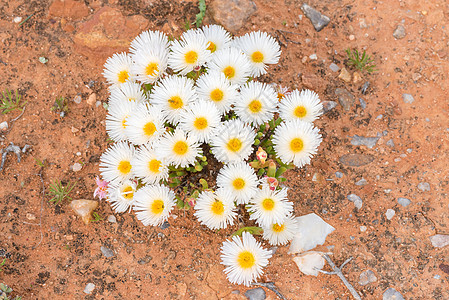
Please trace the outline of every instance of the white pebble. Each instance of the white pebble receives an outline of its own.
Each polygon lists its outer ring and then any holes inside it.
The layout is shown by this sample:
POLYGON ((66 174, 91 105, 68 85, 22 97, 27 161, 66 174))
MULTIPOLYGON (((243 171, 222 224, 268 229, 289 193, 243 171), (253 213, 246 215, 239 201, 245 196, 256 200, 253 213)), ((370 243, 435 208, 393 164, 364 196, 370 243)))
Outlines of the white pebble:
POLYGON ((8 124, 5 120, 4 122, 0 123, 0 131, 6 131, 8 128, 8 124))
POLYGON ((82 169, 82 165, 79 163, 74 163, 72 168, 74 172, 78 172, 79 171, 82 169))
POLYGON ((92 292, 95 288, 95 284, 91 283, 88 283, 85 288, 84 291, 84 293, 89 294, 93 293, 92 292))
POLYGON ((15 23, 20 23, 22 21, 22 17, 18 16, 14 18, 13 21, 15 23))
POLYGON ((387 219, 390 220, 394 217, 395 213, 396 212, 392 209, 387 209, 387 210, 385 214, 387 219))
POLYGON ((365 232, 367 229, 367 227, 365 226, 360 226, 360 230, 361 232, 365 232))
POLYGON ((312 60, 317 60, 317 56, 314 52, 314 54, 312 54, 308 57, 312 60))
POLYGON ((115 216, 113 215, 109 215, 107 219, 110 223, 116 223, 117 221, 115 216))

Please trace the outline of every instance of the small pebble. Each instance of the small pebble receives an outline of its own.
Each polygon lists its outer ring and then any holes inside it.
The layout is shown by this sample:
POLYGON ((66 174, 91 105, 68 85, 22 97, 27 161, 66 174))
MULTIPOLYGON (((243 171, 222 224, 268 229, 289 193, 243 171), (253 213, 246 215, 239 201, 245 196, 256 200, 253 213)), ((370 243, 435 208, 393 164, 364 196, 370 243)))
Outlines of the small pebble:
POLYGON ((361 232, 365 232, 367 229, 367 227, 365 226, 360 226, 360 230, 361 232))
POLYGON ((404 102, 410 104, 414 102, 415 101, 414 97, 410 94, 404 93, 402 96, 404 102))
POLYGON ((93 93, 90 95, 89 96, 87 100, 87 104, 92 106, 93 105, 96 103, 96 95, 97 94, 93 93))
POLYGON ((347 199, 352 202, 353 202, 355 206, 357 209, 361 209, 363 204, 363 203, 362 199, 358 196, 354 194, 351 194, 347 196, 347 199))
POLYGON ((76 155, 77 156, 81 156, 81 152, 77 152, 76 155))
POLYGON ((343 173, 337 171, 336 173, 335 171, 335 176, 338 178, 342 178, 343 177, 343 173))
POLYGON ((409 147, 406 151, 408 152, 406 153, 411 153, 413 150, 410 148, 409 147))
POLYGON ((362 109, 365 109, 367 105, 365 101, 361 98, 359 98, 360 106, 361 104, 362 109))
POLYGON ((262 300, 266 299, 266 294, 263 288, 259 287, 258 288, 247 290, 244 295, 250 300, 262 300))
POLYGON ((161 230, 162 229, 166 229, 170 226, 169 222, 165 221, 164 223, 160 225, 161 230))
POLYGON ((329 67, 333 72, 338 72, 340 69, 340 67, 334 63, 331 63, 329 67))
POLYGON ((33 214, 29 213, 27 213, 26 216, 27 219, 30 220, 35 220, 36 218, 33 214))
POLYGON ((395 213, 396 212, 392 209, 387 209, 387 210, 385 214, 387 219, 390 220, 394 217, 395 213))
POLYGON ((6 131, 8 128, 8 123, 6 121, 2 121, 4 122, 0 123, 0 131, 6 131))
POLYGON ((116 223, 117 221, 116 217, 113 215, 109 215, 107 219, 108 221, 108 222, 112 223, 116 223))
POLYGON ((81 170, 82 169, 82 165, 79 163, 74 163, 72 169, 74 172, 77 172, 81 170))
POLYGON ((101 101, 96 101, 96 104, 95 102, 96 107, 99 107, 101 105, 101 101))
POLYGON ((424 192, 429 191, 430 191, 430 184, 426 182, 420 182, 418 185, 418 189, 424 192))
POLYGON ((314 52, 314 54, 311 54, 309 57, 310 60, 317 60, 317 56, 314 52))
POLYGON ((378 115, 375 119, 377 120, 381 120, 383 118, 383 114, 378 115))
POLYGON ((82 100, 81 96, 79 95, 77 95, 73 100, 76 104, 80 104, 82 100))
POLYGON ((404 298, 399 292, 392 288, 388 288, 383 294, 383 299, 381 300, 405 300, 404 298))
POLYGON ((365 95, 370 85, 370 82, 368 81, 366 81, 363 85, 361 89, 362 94, 365 95))
POLYGON ((13 22, 16 23, 20 23, 22 21, 22 17, 18 16, 16 17, 14 17, 13 22))
POLYGON ((92 292, 95 288, 95 284, 93 283, 88 283, 85 288, 84 291, 84 293, 89 294, 93 293, 92 292))
POLYGON ((441 276, 437 274, 437 276, 436 274, 433 278, 438 280, 439 278, 440 280, 441 276))
POLYGON ((355 36, 354 35, 350 35, 349 38, 349 40, 353 41, 355 38, 355 36))
POLYGON ((375 282, 377 281, 377 277, 375 276, 374 272, 370 270, 366 270, 361 273, 359 279, 359 284, 363 286, 364 286, 370 283, 375 282))
POLYGON ((337 106, 337 103, 334 101, 324 101, 322 102, 323 106, 323 112, 325 113, 331 110, 337 106))
POLYGON ((379 139, 379 137, 367 137, 355 135, 352 137, 351 138, 351 144, 355 146, 363 145, 366 146, 371 149, 372 148, 376 145, 379 139))
POLYGON ((384 189, 384 192, 388 194, 393 190, 390 189, 384 189))
POLYGON ((358 186, 362 186, 367 184, 367 181, 363 178, 362 178, 356 182, 355 185, 358 186))
POLYGON ((391 139, 387 141, 386 144, 388 146, 393 148, 395 145, 393 139, 391 139))
POLYGON ((434 247, 441 248, 446 246, 449 245, 449 235, 440 234, 436 234, 436 235, 430 237, 431 242, 433 246, 434 247))
POLYGON ((404 26, 400 25, 398 25, 394 31, 393 36, 397 39, 401 39, 405 37, 406 35, 405 29, 404 26))
POLYGON ((110 249, 106 247, 102 246, 101 245, 100 251, 101 249, 102 254, 107 258, 113 257, 114 256, 114 252, 110 249))
POLYGON ((397 200, 397 201, 401 206, 406 207, 411 204, 411 200, 407 199, 408 198, 399 197, 397 200))

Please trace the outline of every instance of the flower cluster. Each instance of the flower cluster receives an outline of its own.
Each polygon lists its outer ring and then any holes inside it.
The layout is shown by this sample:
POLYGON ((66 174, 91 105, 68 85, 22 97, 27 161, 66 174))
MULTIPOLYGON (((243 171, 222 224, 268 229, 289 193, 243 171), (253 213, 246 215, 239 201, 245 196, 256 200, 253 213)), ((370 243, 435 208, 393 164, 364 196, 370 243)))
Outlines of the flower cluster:
MULTIPOLYGON (((134 211, 138 219, 145 225, 157 226, 166 221, 176 204, 181 208, 193 207, 195 216, 200 223, 213 230, 225 228, 235 223, 239 206, 250 214, 249 221, 263 229, 263 238, 273 245, 284 245, 292 239, 296 228, 293 212, 293 203, 288 200, 287 188, 279 183, 286 180, 281 176, 288 168, 302 167, 310 162, 322 140, 319 130, 311 123, 322 114, 322 106, 317 94, 311 91, 290 91, 284 87, 258 82, 256 78, 267 73, 268 66, 278 63, 281 51, 276 40, 264 32, 252 32, 240 37, 233 37, 219 25, 210 25, 183 33, 179 39, 170 41, 166 35, 158 31, 144 31, 132 41, 129 53, 114 54, 105 64, 104 75, 110 87, 106 130, 110 138, 114 142, 100 158, 100 173, 107 186, 101 185, 101 197, 106 197, 116 212, 134 211), (206 176, 218 173, 216 178, 207 178, 216 188, 210 189, 205 178, 200 179, 201 186, 197 188, 196 182, 190 182, 193 172, 206 176), (215 161, 214 170, 202 171, 211 168, 210 161, 215 161)), ((230 240, 224 242, 222 248, 222 262, 231 283, 248 285, 259 277, 271 256, 251 234, 243 230, 242 237, 235 236, 230 240)))

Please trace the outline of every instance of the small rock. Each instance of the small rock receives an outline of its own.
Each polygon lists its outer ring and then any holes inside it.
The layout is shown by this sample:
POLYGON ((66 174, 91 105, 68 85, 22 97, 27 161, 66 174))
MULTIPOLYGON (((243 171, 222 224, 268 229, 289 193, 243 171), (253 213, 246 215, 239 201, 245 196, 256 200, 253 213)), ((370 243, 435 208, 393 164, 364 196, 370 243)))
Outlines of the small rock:
POLYGON ((35 215, 31 214, 32 213, 27 213, 26 216, 27 219, 30 220, 35 220, 36 219, 35 215))
POLYGON ((353 77, 352 81, 353 83, 357 83, 362 80, 362 77, 360 73, 359 72, 355 72, 353 73, 353 77))
POLYGON ((331 63, 329 67, 333 72, 338 72, 340 69, 340 67, 334 63, 331 63))
POLYGON ((302 61, 303 65, 304 64, 307 62, 308 58, 307 56, 304 56, 301 61, 302 61))
POLYGON ((430 184, 426 182, 420 182, 417 187, 418 187, 418 189, 424 192, 429 191, 430 191, 430 184))
POLYGON ((363 186, 367 184, 367 183, 366 179, 362 178, 356 182, 355 185, 358 186, 363 186))
POLYGON ((233 32, 237 31, 246 25, 248 19, 257 11, 257 7, 255 3, 251 0, 214 0, 208 5, 208 9, 211 14, 212 18, 218 23, 222 25, 228 30, 233 32))
POLYGON ((398 25, 394 31, 393 36, 397 39, 401 39, 405 37, 406 35, 405 29, 404 26, 400 25, 398 25))
POLYGON ((369 89, 370 83, 369 81, 366 81, 363 85, 361 89, 362 94, 365 95, 367 91, 368 87, 369 89))
POLYGON ((311 22, 317 32, 321 31, 324 27, 328 25, 330 21, 330 18, 322 14, 307 4, 305 2, 301 7, 302 10, 306 16, 311 22))
POLYGON ((106 247, 102 246, 101 245, 100 251, 101 249, 102 254, 107 258, 113 257, 114 256, 114 252, 110 249, 106 247))
POLYGON ((366 103, 362 98, 359 98, 360 106, 361 104, 362 109, 366 109, 367 104, 366 103))
POLYGON ((313 251, 309 251, 309 252, 302 253, 292 259, 294 260, 300 271, 306 275, 318 276, 319 272, 319 270, 323 269, 325 262, 323 255, 325 253, 313 251))
POLYGON ((2 121, 4 122, 0 123, 0 131, 6 131, 8 128, 9 127, 7 122, 6 121, 2 121))
POLYGON ((414 97, 410 94, 404 93, 402 96, 404 102, 410 104, 414 102, 415 101, 414 97))
POLYGON ((340 88, 338 88, 335 90, 335 94, 338 98, 338 101, 345 111, 349 111, 350 109, 353 105, 355 101, 355 99, 354 97, 348 90, 340 88))
POLYGON ((351 194, 347 196, 347 199, 352 202, 353 202, 355 206, 357 209, 361 209, 363 204, 363 203, 362 199, 358 196, 354 194, 351 194))
POLYGON ((96 95, 95 93, 91 93, 93 94, 89 95, 87 102, 87 104, 92 106, 93 105, 96 103, 96 95))
POLYGON ((405 300, 404 298, 399 292, 392 288, 388 288, 383 294, 383 300, 405 300))
POLYGON ((374 272, 370 270, 366 270, 361 273, 359 279, 359 284, 363 286, 364 286, 370 283, 375 282, 377 281, 377 277, 375 276, 374 272))
POLYGON ((81 96, 79 95, 77 95, 73 100, 76 104, 80 104, 82 100, 81 96))
POLYGON ((107 219, 108 221, 108 222, 112 223, 116 223, 117 221, 116 217, 113 215, 109 215, 107 219))
POLYGON ((71 128, 71 132, 74 133, 80 132, 78 131, 80 130, 72 126, 71 128))
POLYGON ((165 221, 164 223, 160 225, 160 228, 164 230, 165 229, 166 229, 170 226, 169 222, 165 221))
POLYGON ((262 300, 266 299, 266 294, 263 288, 259 287, 258 288, 247 290, 244 295, 250 300, 262 300))
POLYGON ((412 75, 412 79, 413 81, 417 81, 423 76, 419 73, 413 73, 412 75))
POLYGON ((84 291, 84 293, 89 294, 93 293, 92 292, 95 288, 95 284, 93 283, 88 283, 85 288, 84 291))
POLYGON ((437 234, 435 235, 430 237, 431 242, 433 246, 434 247, 441 248, 446 246, 449 245, 449 235, 437 234))
POLYGON ((139 259, 137 263, 140 265, 142 265, 146 264, 152 260, 152 257, 148 255, 144 257, 139 259))
POLYGON ((355 36, 353 35, 349 35, 348 39, 349 37, 349 40, 353 41, 355 38, 355 36))
POLYGON ((314 52, 314 54, 311 54, 309 57, 310 60, 317 60, 317 56, 314 52))
POLYGON ((406 198, 400 197, 397 200, 398 204, 399 204, 404 207, 406 207, 411 204, 411 200, 410 200, 406 198))
POLYGON ((395 213, 396 212, 392 209, 387 209, 387 210, 385 214, 387 219, 390 220, 394 217, 395 213))
POLYGON ((339 161, 343 164, 347 166, 357 167, 366 165, 374 161, 374 157, 372 155, 366 154, 346 154, 339 158, 339 161))
POLYGON ((433 278, 438 280, 439 278, 440 280, 441 276, 437 274, 437 276, 436 274, 433 278))
POLYGON ((98 201, 81 199, 79 200, 75 200, 71 201, 70 206, 74 211, 77 215, 81 217, 83 221, 86 225, 90 222, 91 218, 91 214, 95 209, 98 205, 98 201))
POLYGON ((340 73, 338 77, 339 78, 344 81, 348 83, 351 82, 351 74, 348 72, 346 68, 343 68, 340 73))
POLYGON ((337 103, 334 101, 324 101, 322 102, 323 108, 323 112, 325 113, 331 110, 337 106, 337 103))
POLYGON ((367 227, 365 226, 360 226, 360 230, 361 232, 365 232, 367 229, 367 227))
POLYGON ((14 16, 13 22, 16 23, 20 23, 22 21, 22 17, 18 16, 16 16, 15 18, 14 16))
POLYGON ((355 135, 354 135, 351 140, 351 144, 356 146, 363 145, 367 146, 369 148, 373 148, 377 143, 380 137, 366 137, 355 135))
POLYGON ((343 177, 343 173, 339 172, 335 172, 335 176, 338 178, 342 178, 343 177))
POLYGON ((393 148, 395 145, 393 139, 391 139, 387 141, 386 144, 388 146, 393 148))
POLYGON ((81 170, 82 169, 82 165, 79 163, 74 163, 72 167, 72 170, 75 172, 77 172, 81 170))

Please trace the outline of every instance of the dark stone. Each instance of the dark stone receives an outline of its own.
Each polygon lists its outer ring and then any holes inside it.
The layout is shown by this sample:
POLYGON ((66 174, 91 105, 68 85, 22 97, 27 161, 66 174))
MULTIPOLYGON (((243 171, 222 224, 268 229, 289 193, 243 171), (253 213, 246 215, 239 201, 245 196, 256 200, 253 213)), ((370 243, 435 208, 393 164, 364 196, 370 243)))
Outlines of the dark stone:
POLYGON ((330 18, 322 14, 312 7, 305 3, 301 6, 301 8, 305 15, 311 22, 317 32, 321 31, 324 27, 328 25, 330 21, 330 18))
POLYGON ((374 161, 374 157, 372 155, 364 154, 347 154, 340 157, 339 161, 343 164, 347 166, 357 167, 366 165, 374 161))
POLYGON ((263 288, 258 287, 258 288, 247 290, 244 295, 250 300, 262 300, 266 299, 266 294, 263 288))

